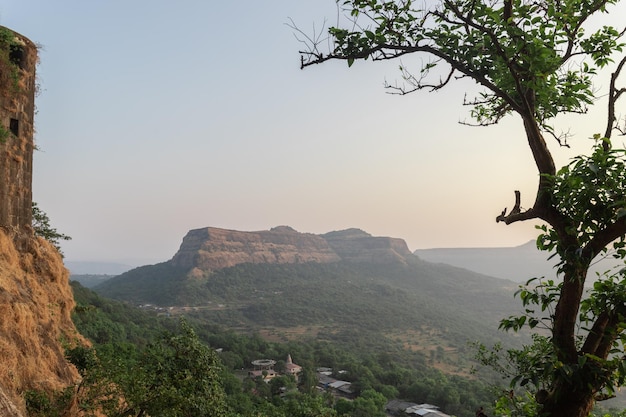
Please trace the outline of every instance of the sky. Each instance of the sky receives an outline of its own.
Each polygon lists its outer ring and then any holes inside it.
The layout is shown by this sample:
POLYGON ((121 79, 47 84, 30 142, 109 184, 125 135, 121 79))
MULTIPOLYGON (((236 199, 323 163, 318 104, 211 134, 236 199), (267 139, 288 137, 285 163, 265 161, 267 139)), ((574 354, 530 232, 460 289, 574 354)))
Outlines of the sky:
MULTIPOLYGON (((409 248, 518 246, 536 237, 534 223, 496 224, 495 216, 514 203, 514 190, 522 190, 522 207, 532 205, 538 177, 519 119, 512 117, 490 128, 469 127, 458 122, 468 119, 468 109, 461 105, 466 92, 477 91, 473 85, 462 80, 437 93, 421 92, 405 96, 389 95, 383 84, 400 79, 397 62, 357 62, 350 69, 343 61, 299 69, 301 46, 288 24, 291 20, 309 34, 336 20, 337 9, 334 0, 274 0, 239 2, 196 0, 167 1, 159 0, 0 0, 0 24, 19 32, 41 46, 38 73, 40 93, 37 99, 33 197, 58 231, 73 238, 61 244, 66 260, 120 262, 136 265, 166 261, 174 255, 187 231, 208 226, 247 231, 265 230, 286 224, 301 232, 318 234, 355 227, 371 234, 405 239, 409 248)), ((563 129, 575 134, 569 149, 549 143, 559 166, 592 146, 591 135, 605 131, 601 108, 585 116, 562 118, 563 129)), ((403 62, 417 68, 423 56, 403 62)), ((608 85, 608 79, 599 79, 599 89, 608 85)))

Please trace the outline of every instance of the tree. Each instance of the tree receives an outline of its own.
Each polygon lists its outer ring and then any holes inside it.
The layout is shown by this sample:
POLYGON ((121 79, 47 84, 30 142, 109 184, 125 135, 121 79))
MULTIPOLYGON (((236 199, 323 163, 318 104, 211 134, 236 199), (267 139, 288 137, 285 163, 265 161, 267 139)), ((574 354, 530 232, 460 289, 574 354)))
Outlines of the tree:
POLYGON ((382 394, 371 389, 367 389, 362 392, 360 396, 353 401, 353 408, 351 412, 351 416, 358 417, 379 417, 385 415, 384 408, 387 401, 386 397, 382 394))
POLYGON ((503 210, 495 221, 507 224, 532 220, 542 222, 538 245, 540 249, 553 250, 560 259, 556 278, 521 290, 519 294, 526 309, 523 315, 503 320, 500 327, 517 330, 523 326, 547 326, 550 336, 538 341, 540 347, 547 350, 541 362, 530 363, 520 354, 509 358, 521 360, 511 384, 533 388, 537 411, 540 415, 578 417, 587 416, 596 401, 610 395, 615 387, 623 382, 626 373, 623 359, 615 350, 623 348, 626 313, 626 283, 623 270, 601 278, 587 299, 583 298, 588 269, 593 259, 610 251, 622 261, 625 257, 626 209, 625 150, 613 148, 612 133, 626 133, 625 121, 617 118, 616 104, 626 89, 617 87, 618 78, 626 62, 626 57, 615 60, 614 54, 624 49, 620 39, 624 33, 610 26, 591 31, 587 28, 590 17, 604 13, 620 0, 442 0, 435 2, 364 0, 342 0, 341 5, 350 26, 329 28, 327 40, 318 34, 309 36, 293 26, 305 47, 301 52, 301 68, 334 60, 345 60, 350 67, 356 60, 389 60, 409 54, 424 54, 433 58, 415 72, 401 65, 402 84, 386 85, 393 93, 406 94, 421 90, 437 91, 458 78, 472 79, 483 91, 466 101, 475 125, 493 125, 509 114, 519 117, 539 175, 537 191, 529 209, 522 209, 520 192, 515 191, 515 203, 511 211, 503 210), (582 155, 558 172, 546 139, 553 139, 558 146, 567 146, 568 134, 558 134, 553 124, 556 116, 566 113, 583 113, 596 101, 593 84, 597 70, 615 64, 606 93, 607 107, 606 125, 595 131, 596 144, 590 156, 582 155), (446 65, 447 71, 443 77, 433 80, 433 68, 446 65), (533 366, 542 367, 540 375, 533 366))
POLYGON ((354 409, 353 402, 343 398, 338 398, 335 405, 335 409, 338 415, 340 416, 344 416, 351 415, 354 409))
POLYGON ((77 367, 83 379, 79 388, 79 402, 83 411, 115 417, 128 416, 142 417, 146 416, 181 417, 189 416, 218 417, 227 416, 226 398, 220 379, 221 366, 215 352, 200 342, 195 333, 183 320, 180 334, 167 333, 140 353, 126 352, 130 354, 122 356, 116 347, 107 354, 99 350, 97 355, 93 348, 78 347, 68 352, 68 357, 77 367))
POLYGON ((50 220, 46 213, 38 207, 37 203, 33 202, 32 205, 32 225, 35 235, 43 238, 47 240, 62 254, 60 247, 60 240, 70 240, 72 238, 59 232, 50 225, 50 220))
POLYGON ((301 392, 309 394, 316 392, 316 388, 318 381, 317 373, 307 367, 304 367, 299 377, 299 388, 301 392))

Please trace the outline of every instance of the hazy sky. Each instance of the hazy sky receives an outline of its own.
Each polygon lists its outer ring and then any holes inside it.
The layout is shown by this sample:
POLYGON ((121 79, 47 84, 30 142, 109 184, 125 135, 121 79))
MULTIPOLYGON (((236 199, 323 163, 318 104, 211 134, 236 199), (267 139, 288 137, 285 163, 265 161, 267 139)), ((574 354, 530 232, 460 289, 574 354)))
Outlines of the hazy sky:
MULTIPOLYGON (((457 123, 467 118, 467 109, 461 105, 465 92, 475 88, 465 81, 438 93, 419 93, 402 97, 387 94, 382 83, 399 79, 398 63, 357 63, 350 69, 340 62, 299 70, 300 46, 287 24, 290 18, 307 31, 318 30, 326 17, 332 23, 337 12, 334 0, 194 1, 131 0, 0 0, 0 23, 42 45, 38 73, 42 91, 37 100, 34 198, 58 230, 74 238, 62 246, 68 261, 122 261, 136 264, 171 259, 188 230, 208 226, 251 231, 287 224, 300 232, 322 233, 356 226, 376 236, 391 236, 405 239, 410 248, 520 245, 537 236, 532 223, 505 226, 493 220, 505 206, 512 207, 515 188, 522 191, 523 206, 531 206, 538 177, 519 120, 511 117, 495 128, 471 128, 457 123)), ((589 136, 605 130, 601 113, 565 119, 563 127, 576 135, 571 149, 552 147, 560 164, 592 145, 589 136)), ((609 84, 605 77, 598 80, 599 89, 609 84)), ((404 64, 419 64, 419 59, 407 59, 404 64)))

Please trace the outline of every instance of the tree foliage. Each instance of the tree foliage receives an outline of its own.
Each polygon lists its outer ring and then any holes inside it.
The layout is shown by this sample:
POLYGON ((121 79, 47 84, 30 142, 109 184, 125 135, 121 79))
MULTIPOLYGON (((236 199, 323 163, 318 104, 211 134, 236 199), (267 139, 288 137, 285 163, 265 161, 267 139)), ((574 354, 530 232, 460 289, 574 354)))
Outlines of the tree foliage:
POLYGON ((61 254, 60 241, 63 240, 71 240, 71 237, 57 231, 57 229, 51 226, 49 217, 45 212, 40 209, 36 202, 32 202, 32 225, 35 235, 44 238, 54 245, 61 254))
POLYGON ((624 121, 618 118, 616 107, 626 88, 618 87, 618 78, 626 62, 626 56, 616 59, 623 50, 623 29, 606 25, 593 29, 589 23, 591 17, 604 15, 619 0, 444 0, 433 2, 366 0, 344 0, 339 6, 345 13, 346 23, 329 28, 326 44, 320 35, 308 36, 294 26, 305 46, 301 53, 301 67, 306 67, 332 60, 346 60, 349 66, 359 59, 388 60, 412 54, 428 55, 431 59, 415 70, 400 65, 403 83, 387 85, 394 93, 405 94, 424 89, 435 91, 460 78, 471 79, 482 88, 478 95, 465 99, 476 125, 491 125, 512 114, 519 117, 539 174, 537 193, 529 209, 522 209, 520 193, 516 191, 513 210, 504 209, 496 220, 508 224, 529 220, 541 221, 538 245, 540 249, 553 250, 560 259, 555 278, 537 285, 534 281, 518 293, 526 309, 523 314, 503 320, 501 328, 516 330, 527 325, 533 328, 541 325, 549 331, 550 337, 536 339, 526 350, 511 352, 512 386, 533 387, 535 405, 526 410, 549 416, 587 416, 596 400, 610 396, 614 388, 624 382, 625 367, 618 350, 623 348, 626 300, 619 291, 624 284, 624 272, 610 272, 599 280, 588 297, 583 298, 589 265, 597 257, 610 253, 622 261, 626 256, 624 237, 626 230, 626 183, 624 179, 624 150, 614 148, 613 133, 625 133, 624 121), (558 171, 545 137, 554 138, 559 146, 567 146, 568 135, 557 132, 554 126, 556 116, 566 113, 583 114, 596 100, 595 79, 600 69, 614 65, 605 95, 607 104, 606 124, 591 132, 597 142, 590 155, 582 155, 558 171), (434 69, 443 65, 447 70, 442 77, 434 69))
MULTIPOLYGON (((295 417, 331 416, 335 413, 351 415, 352 401, 348 401, 349 411, 328 393, 319 394, 316 367, 329 367, 336 371, 335 378, 351 382, 355 393, 362 394, 370 390, 383 394, 387 398, 401 398, 418 403, 428 402, 439 406, 444 412, 461 417, 474 416, 473 410, 489 401, 489 390, 486 382, 457 375, 446 375, 426 365, 421 353, 407 350, 399 343, 388 339, 382 342, 383 336, 359 329, 339 335, 330 332, 320 333, 313 338, 305 337, 284 343, 269 342, 256 334, 239 334, 215 324, 210 319, 186 315, 186 321, 193 326, 199 339, 213 350, 220 348, 218 356, 223 367, 219 376, 232 417, 238 416, 295 417), (247 378, 242 381, 241 369, 249 367, 252 360, 260 358, 286 358, 289 353, 304 368, 295 390, 284 393, 275 385, 247 378), (331 340, 337 336, 342 340, 331 340)), ((133 307, 128 304, 105 299, 73 282, 74 295, 77 305, 73 318, 78 330, 93 342, 94 349, 77 349, 68 353, 83 375, 89 369, 94 381, 111 379, 105 373, 98 378, 98 370, 132 372, 146 347, 155 344, 164 334, 177 334, 176 319, 133 307)), ((85 382, 80 389, 81 406, 85 409, 107 397, 95 388, 109 385, 98 385, 88 390, 85 382)), ((48 402, 33 403, 41 410, 59 401, 51 397, 48 402)), ((376 416, 381 411, 377 408, 371 412, 376 416)), ((119 391, 111 391, 111 396, 123 393, 119 391)), ((287 316, 291 313, 286 310, 282 313, 287 316)), ((284 385, 292 387, 288 380, 284 385)))
POLYGON ((223 417, 227 415, 226 401, 220 378, 221 366, 215 352, 200 342, 192 329, 183 320, 180 334, 165 334, 157 341, 139 353, 132 345, 114 345, 111 350, 98 351, 80 346, 70 350, 67 356, 77 367, 83 378, 79 391, 79 401, 83 410, 87 412, 103 411, 109 417, 157 415, 167 417, 200 416, 223 417))

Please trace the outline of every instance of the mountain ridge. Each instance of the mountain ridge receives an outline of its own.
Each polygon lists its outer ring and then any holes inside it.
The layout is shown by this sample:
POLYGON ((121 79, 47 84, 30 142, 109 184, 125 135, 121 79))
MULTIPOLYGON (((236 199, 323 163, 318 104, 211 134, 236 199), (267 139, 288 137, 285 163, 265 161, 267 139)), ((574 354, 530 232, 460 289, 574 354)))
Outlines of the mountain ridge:
POLYGON ((428 356, 435 346, 443 346, 450 353, 447 368, 469 370, 467 342, 479 340, 488 345, 501 341, 507 346, 517 345, 523 336, 503 334, 497 330, 500 319, 517 313, 518 305, 513 300, 513 293, 517 286, 514 282, 484 275, 453 266, 427 262, 412 254, 403 239, 373 236, 359 229, 349 229, 318 235, 297 232, 285 225, 267 231, 243 232, 212 228, 193 229, 187 235, 179 250, 170 261, 136 268, 92 288, 102 296, 124 301, 171 316, 182 314, 208 324, 222 326, 240 333, 253 334, 262 333, 286 341, 293 337, 350 345, 357 350, 359 345, 384 347, 389 344, 401 344, 407 349, 428 356), (313 253, 305 252, 313 247, 313 253))
MULTIPOLYGON (((525 282, 532 278, 539 278, 544 277, 556 280, 558 257, 552 257, 553 252, 545 252, 538 249, 534 240, 530 240, 524 244, 512 247, 482 247, 418 249, 413 252, 419 258, 429 262, 446 264, 466 269, 490 276, 517 282, 525 282)), ((596 274, 600 274, 619 265, 621 263, 609 257, 605 259, 595 259, 591 267, 588 276, 590 282, 596 279, 596 274)))
MULTIPOLYGON (((350 229, 318 235, 298 232, 287 226, 280 226, 267 231, 245 232, 214 228, 193 229, 185 236, 179 250, 170 261, 139 267, 97 285, 94 289, 102 295, 139 304, 150 304, 162 306, 196 306, 223 318, 227 316, 234 322, 261 322, 260 305, 273 318, 281 316, 275 309, 282 304, 286 312, 309 311, 299 317, 305 321, 315 315, 329 319, 340 311, 342 316, 332 318, 337 321, 359 320, 364 308, 374 315, 368 319, 376 322, 374 311, 397 311, 388 317, 404 315, 389 298, 402 293, 408 305, 420 305, 424 317, 450 310, 450 318, 471 311, 476 317, 485 316, 493 323, 511 310, 512 293, 516 286, 513 282, 484 275, 449 265, 439 265, 425 261, 412 254, 403 239, 373 236, 359 229, 350 229), (349 297, 362 300, 363 305, 356 303, 348 310, 341 306, 349 297)), ((409 321, 414 312, 408 312, 405 322, 409 321)))
POLYGON ((177 268, 193 270, 195 274, 217 270, 245 263, 261 264, 266 263, 272 264, 327 263, 337 262, 341 260, 352 261, 388 262, 393 261, 406 262, 407 258, 413 257, 404 240, 386 237, 375 237, 359 229, 351 229, 331 232, 320 235, 299 232, 288 226, 278 226, 268 230, 247 232, 211 227, 190 230, 183 239, 178 251, 168 263, 177 268))

